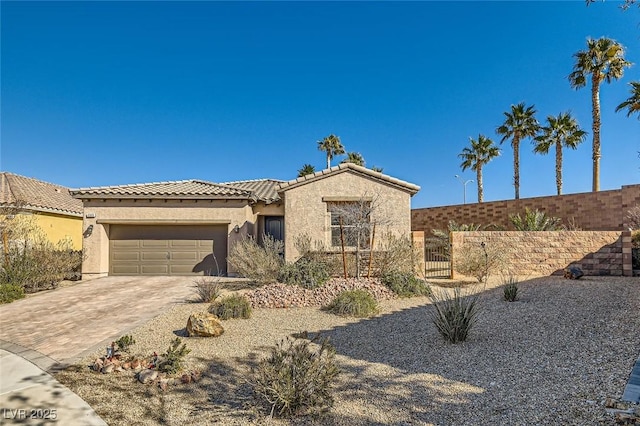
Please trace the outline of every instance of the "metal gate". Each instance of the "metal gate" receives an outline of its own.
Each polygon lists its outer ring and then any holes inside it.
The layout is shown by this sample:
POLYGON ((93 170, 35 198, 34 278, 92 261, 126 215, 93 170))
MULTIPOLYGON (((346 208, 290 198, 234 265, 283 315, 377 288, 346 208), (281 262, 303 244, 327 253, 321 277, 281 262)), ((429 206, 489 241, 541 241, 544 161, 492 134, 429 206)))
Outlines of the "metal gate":
POLYGON ((425 242, 425 278, 451 278, 450 244, 449 240, 437 238, 428 238, 425 242))

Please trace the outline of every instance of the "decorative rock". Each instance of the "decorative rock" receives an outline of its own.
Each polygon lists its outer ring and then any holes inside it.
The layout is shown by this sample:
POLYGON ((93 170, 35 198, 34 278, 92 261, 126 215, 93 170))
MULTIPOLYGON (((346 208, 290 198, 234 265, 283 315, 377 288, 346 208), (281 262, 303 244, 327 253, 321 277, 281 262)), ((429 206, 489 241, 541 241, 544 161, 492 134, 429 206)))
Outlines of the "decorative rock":
POLYGON ((103 374, 107 374, 113 372, 115 368, 115 365, 112 363, 111 363, 104 365, 104 366, 101 370, 101 371, 103 374))
POLYGON ((181 377, 181 382, 184 384, 188 384, 192 382, 192 376, 189 374, 183 374, 181 377))
POLYGON ((191 381, 193 382, 197 382, 201 377, 201 373, 198 371, 192 371, 190 375, 191 377, 191 381))
POLYGON ((124 371, 123 367, 119 365, 116 365, 114 369, 112 370, 115 372, 120 372, 124 371))
POLYGON ((92 366, 91 365, 92 370, 99 372, 101 371, 104 365, 103 360, 98 358, 98 359, 95 360, 92 366))
POLYGON ((195 313, 191 315, 188 320, 186 329, 189 337, 217 337, 224 333, 224 329, 215 315, 201 312, 202 313, 195 313))
POLYGON ((141 368, 142 364, 142 362, 138 359, 134 359, 130 365, 132 367, 130 368, 135 370, 141 368))
POLYGON ((564 277, 568 279, 577 279, 581 278, 584 274, 584 273, 580 268, 575 266, 571 266, 571 267, 565 269, 564 272, 564 277))
POLYGON ((141 383, 145 384, 154 381, 158 376, 158 372, 155 370, 146 369, 141 371, 138 375, 138 379, 141 383))
POLYGON ((132 367, 132 363, 130 362, 125 362, 124 364, 123 362, 122 368, 125 370, 130 370, 132 367))
POLYGON ((166 391, 167 389, 168 383, 168 379, 163 379, 159 381, 158 385, 162 391, 166 391))

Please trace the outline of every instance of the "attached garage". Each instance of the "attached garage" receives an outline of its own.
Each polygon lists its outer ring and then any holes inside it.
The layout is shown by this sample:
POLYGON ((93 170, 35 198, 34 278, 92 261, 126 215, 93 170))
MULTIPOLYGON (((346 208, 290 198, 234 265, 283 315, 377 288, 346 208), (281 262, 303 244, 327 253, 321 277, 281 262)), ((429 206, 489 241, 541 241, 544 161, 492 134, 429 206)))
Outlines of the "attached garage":
POLYGON ((109 234, 109 275, 211 275, 226 274, 227 240, 228 225, 118 225, 110 225, 109 234))

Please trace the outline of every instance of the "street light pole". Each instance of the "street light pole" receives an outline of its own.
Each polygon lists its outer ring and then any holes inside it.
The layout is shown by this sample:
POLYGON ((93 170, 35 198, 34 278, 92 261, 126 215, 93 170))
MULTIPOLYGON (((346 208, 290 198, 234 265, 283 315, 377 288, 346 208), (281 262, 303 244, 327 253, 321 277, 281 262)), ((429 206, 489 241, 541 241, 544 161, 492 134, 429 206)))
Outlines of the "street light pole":
POLYGON ((469 183, 474 182, 472 179, 464 181, 459 175, 455 175, 456 178, 462 183, 463 187, 463 203, 466 204, 466 185, 469 183))

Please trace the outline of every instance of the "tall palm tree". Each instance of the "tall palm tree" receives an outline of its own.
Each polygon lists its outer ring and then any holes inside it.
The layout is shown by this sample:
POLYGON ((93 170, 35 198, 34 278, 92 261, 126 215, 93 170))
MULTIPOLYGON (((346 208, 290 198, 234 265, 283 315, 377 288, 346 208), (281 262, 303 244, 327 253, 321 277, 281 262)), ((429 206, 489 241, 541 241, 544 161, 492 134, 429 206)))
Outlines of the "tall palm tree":
POLYGON ((313 165, 309 164, 304 164, 301 169, 298 170, 298 177, 302 177, 307 175, 315 173, 315 168, 313 165))
POLYGON ((534 138, 539 129, 539 125, 535 117, 536 110, 533 105, 526 107, 524 102, 517 105, 511 105, 511 112, 504 112, 505 122, 495 130, 498 135, 502 135, 501 144, 506 140, 511 138, 511 144, 513 148, 514 156, 514 177, 515 199, 519 199, 520 180, 519 165, 519 145, 521 140, 528 137, 534 138))
POLYGON ((327 168, 331 168, 331 160, 337 155, 341 155, 345 153, 344 146, 342 145, 339 137, 331 133, 330 135, 321 140, 317 141, 318 145, 318 149, 325 152, 327 157, 327 168))
POLYGON ((463 161, 460 166, 463 172, 464 171, 469 168, 476 171, 477 176, 478 200, 479 204, 483 202, 483 189, 482 170, 483 166, 496 157, 500 155, 500 151, 498 147, 495 146, 492 140, 480 134, 477 140, 470 138, 471 147, 465 147, 462 152, 458 155, 463 161))
POLYGON ((629 83, 632 87, 631 92, 631 96, 626 100, 620 104, 616 108, 616 112, 621 111, 619 110, 627 109, 627 117, 629 117, 634 113, 638 113, 638 118, 640 121, 640 81, 634 81, 629 83))
POLYGON ((364 167, 365 165, 365 161, 363 157, 360 153, 356 152, 348 152, 347 154, 347 158, 346 158, 340 162, 343 163, 351 163, 364 167))
POLYGON ((548 154, 551 147, 555 145, 556 163, 555 167, 556 173, 557 196, 562 194, 562 149, 567 148, 576 149, 578 145, 585 140, 587 132, 581 130, 576 120, 571 116, 570 112, 560 113, 557 117, 551 116, 546 117, 548 125, 541 127, 541 134, 534 138, 534 153, 543 154, 548 154))
POLYGON ((587 49, 576 52, 573 56, 575 60, 573 71, 568 77, 571 87, 575 89, 580 89, 586 85, 588 76, 591 76, 592 119, 593 145, 592 149, 593 171, 593 180, 592 191, 600 191, 600 161, 601 153, 600 134, 601 120, 599 92, 602 81, 609 83, 622 77, 625 68, 632 64, 624 59, 624 49, 622 45, 611 39, 603 37, 597 40, 587 38, 587 49))

